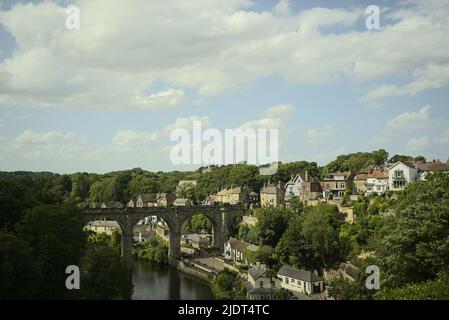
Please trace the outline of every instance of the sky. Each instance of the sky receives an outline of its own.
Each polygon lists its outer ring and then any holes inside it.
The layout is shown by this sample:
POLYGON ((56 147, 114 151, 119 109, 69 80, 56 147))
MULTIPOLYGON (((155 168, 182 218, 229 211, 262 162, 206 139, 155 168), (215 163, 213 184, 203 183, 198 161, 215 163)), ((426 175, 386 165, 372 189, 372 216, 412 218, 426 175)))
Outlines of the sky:
POLYGON ((449 0, 363 1, 325 1, 175 0, 171 1, 123 0, 24 1, 2 0, 0 4, 0 171, 28 170, 67 173, 82 171, 101 173, 138 167, 151 171, 192 169, 200 165, 176 165, 170 159, 170 150, 176 144, 168 138, 177 127, 191 130, 193 120, 201 121, 203 129, 274 128, 279 130, 279 160, 285 162, 305 160, 324 165, 341 154, 385 149, 391 154, 425 155, 428 159, 448 160, 449 154, 449 0), (365 22, 371 16, 365 10, 370 4, 380 8, 380 29, 367 29, 365 22), (70 4, 80 9, 80 29, 70 30, 65 21, 72 16, 65 11, 70 4))

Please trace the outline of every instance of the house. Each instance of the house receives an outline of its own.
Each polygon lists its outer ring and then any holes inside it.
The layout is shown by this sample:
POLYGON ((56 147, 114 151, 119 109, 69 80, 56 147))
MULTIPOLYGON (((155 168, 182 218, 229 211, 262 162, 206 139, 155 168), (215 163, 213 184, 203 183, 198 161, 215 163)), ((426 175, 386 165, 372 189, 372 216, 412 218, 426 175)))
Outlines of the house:
POLYGON ((191 206, 192 204, 191 200, 186 198, 176 198, 173 203, 174 206, 191 206))
POLYGON ((201 249, 209 247, 210 242, 210 238, 204 235, 192 234, 183 234, 181 238, 181 243, 184 244, 190 245, 194 248, 199 249, 201 249))
POLYGON ((115 221, 105 220, 102 220, 98 221, 92 221, 88 222, 85 228, 87 230, 93 231, 97 233, 103 233, 108 235, 112 235, 112 233, 116 230, 120 230, 120 225, 115 221))
POLYGON ((157 206, 157 193, 146 193, 148 194, 144 194, 138 195, 137 199, 132 199, 128 202, 127 206, 131 208, 137 207, 135 208, 152 207, 157 206))
POLYGON ((248 202, 251 204, 258 204, 260 201, 260 195, 257 193, 253 191, 251 191, 248 196, 248 202))
POLYGON ((258 263, 254 266, 248 270, 248 281, 244 283, 247 291, 247 296, 248 300, 274 300, 275 296, 275 281, 269 273, 268 268, 263 264, 258 263))
POLYGON ((283 205, 285 197, 285 191, 281 189, 281 184, 279 181, 277 185, 269 183, 268 184, 264 184, 263 188, 261 189, 260 194, 261 206, 271 206, 276 207, 282 205, 283 205))
POLYGON ((173 193, 157 193, 156 199, 157 205, 158 206, 164 206, 162 207, 172 206, 176 198, 176 195, 173 193))
POLYGON ((245 257, 245 249, 255 253, 259 248, 258 246, 236 239, 231 237, 224 245, 224 256, 226 260, 231 261, 238 264, 246 265, 249 263, 245 257))
POLYGON ((399 161, 389 167, 388 171, 389 177, 389 190, 395 191, 399 191, 404 189, 407 185, 417 180, 418 178, 418 169, 413 163, 405 161, 399 161))
POLYGON ((215 204, 216 203, 218 203, 231 204, 231 205, 247 203, 248 201, 249 192, 247 188, 238 186, 236 187, 232 186, 229 188, 225 188, 221 190, 215 195, 213 196, 215 204))
POLYGON ((308 295, 317 294, 322 293, 324 289, 322 280, 318 276, 311 272, 297 269, 286 266, 283 266, 278 272, 278 278, 280 279, 281 287, 286 289, 292 291, 308 295))
POLYGON ((201 202, 201 205, 206 206, 213 205, 215 204, 214 200, 214 196, 212 195, 211 195, 207 197, 201 202))
POLYGON ((415 162, 414 164, 415 166, 418 170, 418 179, 422 181, 426 180, 426 176, 430 173, 442 172, 448 174, 449 174, 449 164, 440 162, 439 160, 434 160, 430 162, 415 162))
POLYGON ((375 165, 371 165, 361 170, 355 175, 354 180, 354 189, 355 193, 360 194, 365 194, 366 190, 366 181, 368 177, 368 175, 372 173, 374 169, 375 165))
POLYGON ((322 180, 321 185, 323 192, 323 197, 328 200, 330 197, 337 198, 342 198, 345 194, 347 187, 352 191, 353 175, 352 171, 346 171, 348 172, 343 172, 329 173, 325 175, 323 181, 322 180))
POLYGON ((300 200, 303 202, 311 201, 316 200, 322 195, 322 190, 320 181, 316 178, 310 176, 306 170, 303 180, 300 185, 300 200))
POLYGON ((385 193, 385 192, 389 190, 389 176, 388 172, 385 167, 376 167, 372 172, 368 174, 366 179, 365 186, 366 191, 365 192, 365 196, 376 195, 381 195, 385 193))
POLYGON ((293 197, 300 197, 301 185, 301 184, 304 180, 302 175, 298 173, 299 174, 293 175, 292 173, 291 178, 285 185, 285 200, 286 202, 290 201, 293 197))

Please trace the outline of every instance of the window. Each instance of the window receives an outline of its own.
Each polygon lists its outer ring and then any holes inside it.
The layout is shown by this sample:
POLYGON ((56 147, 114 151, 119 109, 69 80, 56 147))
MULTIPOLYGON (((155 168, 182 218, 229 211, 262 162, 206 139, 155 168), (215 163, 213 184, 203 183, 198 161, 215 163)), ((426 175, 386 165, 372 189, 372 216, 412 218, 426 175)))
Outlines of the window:
POLYGON ((399 178, 404 176, 404 174, 402 170, 396 170, 395 173, 394 172, 396 178, 399 178))
POLYGON ((263 283, 265 282, 261 281, 259 283, 259 287, 262 288, 264 287, 263 283))
POLYGON ((285 283, 288 284, 289 284, 289 278, 285 277, 285 283))

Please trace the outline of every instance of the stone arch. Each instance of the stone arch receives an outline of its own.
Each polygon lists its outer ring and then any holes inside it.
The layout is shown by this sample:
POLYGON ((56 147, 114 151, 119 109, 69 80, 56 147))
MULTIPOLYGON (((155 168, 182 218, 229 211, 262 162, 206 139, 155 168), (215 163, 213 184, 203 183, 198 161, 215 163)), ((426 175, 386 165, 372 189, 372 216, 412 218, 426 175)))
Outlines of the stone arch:
POLYGON ((190 211, 183 215, 181 221, 181 226, 187 221, 193 217, 200 214, 208 218, 212 225, 212 230, 213 246, 215 249, 219 249, 223 248, 224 243, 223 234, 223 222, 220 213, 212 212, 200 212, 190 211))

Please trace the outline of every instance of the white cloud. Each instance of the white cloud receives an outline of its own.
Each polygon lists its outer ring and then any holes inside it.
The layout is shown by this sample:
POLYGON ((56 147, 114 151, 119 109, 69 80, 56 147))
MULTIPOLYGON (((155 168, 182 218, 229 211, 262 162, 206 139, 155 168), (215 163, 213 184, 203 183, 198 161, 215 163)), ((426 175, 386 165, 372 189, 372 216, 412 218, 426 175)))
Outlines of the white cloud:
POLYGON ((289 15, 291 12, 290 1, 288 0, 279 0, 279 1, 275 6, 273 9, 274 13, 278 15, 289 15))
POLYGON ((261 118, 243 123, 239 128, 246 129, 282 129, 284 125, 285 120, 289 118, 296 110, 292 105, 286 104, 281 104, 283 105, 278 105, 270 107, 263 112, 261 118))
POLYGON ((27 129, 16 137, 15 142, 20 145, 23 144, 49 144, 67 141, 73 137, 73 133, 66 133, 55 131, 49 131, 45 133, 38 133, 31 130, 27 129))
POLYGON ((163 128, 163 129, 151 132, 144 131, 126 130, 119 131, 112 139, 111 144, 117 146, 123 146, 130 147, 142 145, 147 145, 159 141, 167 142, 170 134, 173 130, 178 129, 185 129, 192 133, 193 122, 198 121, 201 123, 202 129, 208 127, 209 123, 208 117, 203 117, 193 116, 186 118, 180 118, 176 119, 174 123, 170 124, 163 128))
MULTIPOLYGON (((189 102, 184 93, 189 87, 204 96, 239 88, 255 80, 271 75, 277 75, 292 83, 323 83, 349 78, 363 81, 401 74, 412 79, 409 85, 397 89, 402 94, 414 93, 431 88, 448 86, 444 76, 449 60, 448 22, 449 4, 433 1, 423 5, 417 2, 407 2, 399 9, 390 10, 389 15, 395 19, 395 23, 384 25, 378 33, 365 30, 333 30, 334 26, 352 27, 363 23, 364 8, 338 9, 314 8, 296 13, 289 11, 288 1, 280 1, 272 12, 245 11, 252 3, 248 0, 155 1, 137 0, 122 1, 96 0, 74 0, 81 10, 81 29, 76 32, 65 30, 65 9, 47 0, 38 4, 17 5, 8 11, 0 11, 0 23, 10 31, 19 46, 12 57, 0 63, 0 104, 34 106, 125 109, 132 108, 161 108, 185 105, 189 102), (148 95, 153 83, 167 83, 166 88, 148 95)), ((386 86, 371 94, 373 99, 393 93, 391 87, 386 86)))
POLYGON ((430 106, 426 105, 417 112, 407 112, 400 115, 390 121, 386 126, 389 129, 393 130, 412 131, 425 129, 430 126, 430 121, 429 114, 430 106))
POLYGON ((365 96, 365 100, 373 100, 393 96, 415 95, 420 92, 430 89, 435 89, 445 87, 449 84, 449 65, 429 65, 425 68, 415 70, 413 74, 413 81, 405 85, 400 86, 398 85, 383 85, 371 91, 365 96))
POLYGON ((424 137, 416 138, 411 138, 413 139, 409 140, 408 145, 409 150, 414 151, 418 151, 425 150, 429 149, 431 145, 431 141, 430 140, 427 136, 422 136, 424 137))
POLYGON ((323 140, 329 137, 336 132, 336 129, 330 126, 327 126, 323 128, 316 128, 310 129, 306 132, 306 136, 309 144, 317 144, 321 142, 323 140))

